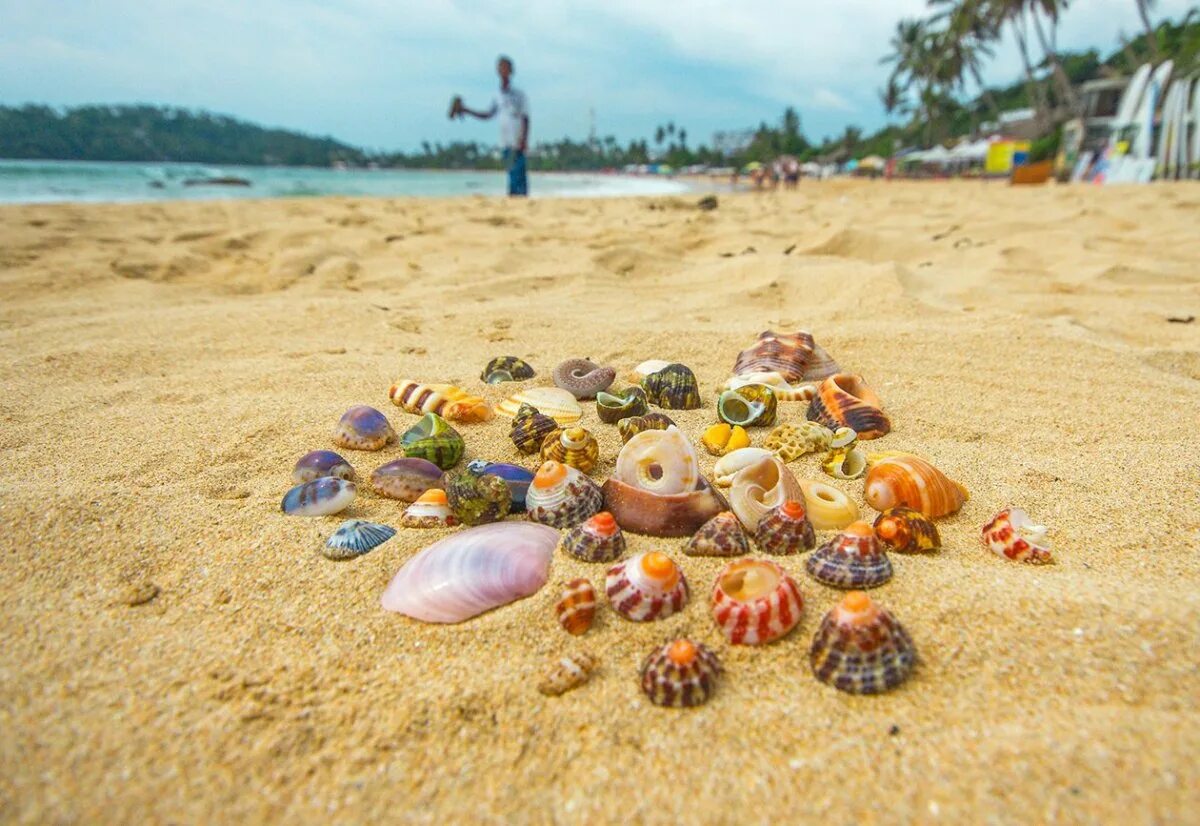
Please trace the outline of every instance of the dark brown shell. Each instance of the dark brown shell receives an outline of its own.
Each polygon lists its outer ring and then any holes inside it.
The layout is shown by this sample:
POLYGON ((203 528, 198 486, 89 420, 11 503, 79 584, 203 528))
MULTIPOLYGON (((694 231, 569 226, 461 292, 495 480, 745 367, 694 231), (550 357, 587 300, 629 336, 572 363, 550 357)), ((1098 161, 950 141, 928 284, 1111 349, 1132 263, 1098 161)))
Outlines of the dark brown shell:
POLYGON ((529 404, 521 404, 513 420, 510 433, 510 437, 517 449, 526 454, 532 454, 539 450, 548 434, 558 429, 558 425, 552 418, 541 413, 529 404))
POLYGON ((870 527, 864 523, 854 523, 843 532, 816 550, 806 561, 806 569, 813 578, 825 585, 846 589, 867 589, 882 585, 891 579, 893 572, 892 566, 870 527))
POLYGON ((481 374, 480 378, 484 383, 495 384, 507 381, 522 381, 530 379, 536 375, 534 369, 526 362, 518 357, 512 356, 495 357, 487 364, 481 374))
POLYGON ((685 554, 691 556, 736 557, 747 556, 750 552, 749 543, 739 520, 731 511, 722 511, 703 524, 686 544, 683 550, 685 554))
POLYGON ((903 553, 911 553, 937 550, 941 548, 941 538, 935 523, 927 516, 921 512, 905 506, 897 506, 886 510, 877 517, 873 525, 877 539, 891 550, 903 553))
POLYGON ((633 436, 646 430, 665 430, 674 425, 674 421, 664 414, 658 413, 649 413, 643 416, 638 416, 621 419, 617 423, 618 432, 621 436, 623 443, 627 443, 633 436))
POLYGON ((806 515, 795 518, 784 510, 788 503, 774 508, 760 520, 755 531, 755 542, 764 553, 775 555, 788 555, 802 552, 813 548, 816 543, 815 532, 806 515))
POLYGON ((810 403, 807 413, 808 420, 817 422, 833 430, 843 426, 853 428, 860 440, 874 439, 887 434, 891 428, 889 418, 883 413, 881 399, 866 385, 861 376, 844 373, 840 373, 829 377, 821 384, 817 394, 810 403))
POLYGON ((675 363, 645 377, 641 383, 650 403, 665 409, 685 410, 701 408, 702 404, 697 380, 691 369, 681 363, 675 363))
POLYGON ((597 415, 603 423, 614 424, 624 419, 645 415, 649 410, 647 397, 644 390, 640 387, 631 387, 615 393, 601 392, 597 394, 596 401, 597 415))

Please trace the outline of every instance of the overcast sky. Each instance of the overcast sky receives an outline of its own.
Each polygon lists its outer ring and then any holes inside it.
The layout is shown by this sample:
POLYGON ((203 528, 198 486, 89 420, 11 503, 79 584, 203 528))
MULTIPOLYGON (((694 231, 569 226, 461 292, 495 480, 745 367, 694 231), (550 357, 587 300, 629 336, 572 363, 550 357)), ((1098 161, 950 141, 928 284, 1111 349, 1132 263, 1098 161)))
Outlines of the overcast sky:
MULTIPOLYGON (((370 148, 411 150, 421 142, 466 139, 496 142, 495 124, 447 122, 449 97, 460 92, 469 105, 486 106, 495 91, 494 57, 502 52, 514 57, 517 83, 531 98, 534 140, 586 136, 593 108, 599 133, 626 139, 651 136, 656 124, 671 120, 688 130, 690 144, 708 140, 714 130, 750 127, 763 120, 775 121, 788 103, 799 108, 805 133, 816 140, 853 123, 872 130, 884 122, 876 93, 888 71, 878 63, 898 18, 924 13, 924 0, 845 0, 692 2, 673 0, 529 0, 522 3, 373 0, 0 0, 0 103, 44 102, 54 104, 149 102, 203 108, 267 124, 327 135, 370 148)), ((1061 23, 1060 48, 1116 48, 1118 32, 1139 32, 1134 0, 1076 0, 1061 23)), ((1013 80, 1020 72, 1014 49, 1006 43, 988 69, 989 80, 1013 80)), ((1159 0, 1156 15, 1177 18, 1192 4, 1191 0, 1159 0)))

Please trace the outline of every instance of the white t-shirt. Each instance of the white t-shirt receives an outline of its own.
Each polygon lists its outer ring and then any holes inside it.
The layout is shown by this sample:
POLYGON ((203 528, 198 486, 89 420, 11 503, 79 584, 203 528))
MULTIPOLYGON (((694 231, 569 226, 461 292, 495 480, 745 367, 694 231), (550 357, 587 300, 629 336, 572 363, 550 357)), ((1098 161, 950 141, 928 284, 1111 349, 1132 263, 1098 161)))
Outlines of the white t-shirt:
POLYGON ((501 90, 493 103, 498 109, 501 143, 503 148, 515 148, 520 138, 522 129, 522 119, 529 116, 527 96, 522 92, 511 85, 507 90, 501 90))

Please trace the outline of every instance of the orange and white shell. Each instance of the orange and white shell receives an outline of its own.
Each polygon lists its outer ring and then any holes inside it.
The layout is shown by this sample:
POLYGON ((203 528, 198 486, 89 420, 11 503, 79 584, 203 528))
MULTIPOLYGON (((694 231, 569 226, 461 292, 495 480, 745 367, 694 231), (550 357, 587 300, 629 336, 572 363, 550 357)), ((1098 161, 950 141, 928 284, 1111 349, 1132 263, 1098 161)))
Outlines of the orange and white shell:
POLYGON ((593 655, 585 652, 578 652, 560 658, 553 663, 549 671, 537 687, 539 692, 548 696, 557 696, 585 684, 598 666, 599 662, 593 655))
POLYGON ((429 528, 450 527, 458 525, 460 521, 449 506, 446 491, 438 487, 426 491, 407 507, 401 518, 401 526, 413 528, 429 528))
POLYGON ((632 437, 620 451, 612 477, 635 488, 664 496, 688 493, 695 490, 700 479, 699 461, 695 450, 679 429, 673 425, 664 430, 646 430, 632 437))
POLYGON ((934 519, 956 513, 970 497, 966 488, 952 480, 926 460, 913 454, 885 458, 873 464, 865 479, 864 496, 870 506, 880 512, 899 506, 907 506, 934 519))
POLYGON ((687 601, 689 589, 682 571, 676 563, 664 554, 657 552, 639 554, 612 567, 606 576, 606 594, 614 610, 627 619, 640 622, 664 619, 681 610, 687 601))
POLYGON ((581 578, 568 582, 555 608, 556 615, 560 624, 569 633, 576 636, 584 634, 592 625, 596 610, 596 595, 594 589, 588 580, 581 578))
POLYGON ((389 397, 395 405, 411 413, 419 415, 434 413, 450 420, 468 423, 489 421, 493 416, 492 409, 483 399, 472 395, 458 387, 447 384, 424 384, 409 380, 401 380, 392 385, 389 391, 389 397))
POLYGON ((807 411, 807 418, 834 430, 844 426, 853 429, 860 440, 870 440, 887 434, 891 428, 890 421, 883 411, 881 400, 866 384, 861 376, 847 373, 839 373, 829 377, 822 382, 807 411))
POLYGON ((712 614, 718 626, 730 643, 753 645, 771 642, 787 634, 799 622, 803 608, 803 598, 797 585, 781 566, 768 560, 742 559, 729 564, 717 577, 712 592, 712 614))
POLYGON ((1050 543, 1045 539, 1048 529, 1043 526, 1034 524, 1025 512, 1019 508, 1008 506, 998 513, 982 528, 982 540, 984 545, 995 554, 1014 561, 1036 564, 1046 564, 1054 561, 1049 547, 1050 543))
POLYGON ((788 500, 804 501, 804 495, 797 481, 785 464, 774 453, 740 470, 733 476, 728 500, 731 508, 751 535, 756 531, 759 523, 768 513, 788 500))

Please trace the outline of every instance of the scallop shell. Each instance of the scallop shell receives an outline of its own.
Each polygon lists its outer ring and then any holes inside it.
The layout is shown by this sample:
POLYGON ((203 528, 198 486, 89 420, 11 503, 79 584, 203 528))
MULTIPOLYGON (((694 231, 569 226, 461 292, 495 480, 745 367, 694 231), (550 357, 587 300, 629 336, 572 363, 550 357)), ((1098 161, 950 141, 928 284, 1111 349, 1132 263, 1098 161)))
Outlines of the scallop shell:
POLYGON ((550 460, 541 465, 528 491, 526 499, 526 508, 530 520, 558 528, 569 528, 579 524, 600 511, 603 506, 603 497, 599 488, 580 471, 556 461, 550 460))
POLYGON ((510 497, 510 513, 517 513, 524 512, 528 489, 534 478, 534 473, 521 466, 504 463, 492 463, 481 460, 475 460, 468 465, 468 469, 480 475, 489 475, 497 477, 504 481, 508 489, 510 497))
POLYGON ((554 419, 541 413, 531 405, 522 404, 513 419, 510 436, 514 444, 522 453, 531 454, 539 450, 548 434, 557 430, 558 426, 554 419))
POLYGON ((797 481, 781 460, 772 455, 741 469, 733 476, 729 498, 731 508, 749 532, 754 532, 762 518, 770 511, 790 499, 803 501, 803 493, 797 481))
POLYGON ((717 408, 718 417, 729 424, 747 427, 773 425, 776 419, 777 403, 773 390, 765 384, 749 384, 734 390, 726 390, 718 397, 717 408))
POLYGON ((401 519, 402 526, 408 528, 437 528, 457 526, 461 520, 450 507, 446 490, 434 488, 427 491, 407 507, 401 519))
POLYGON ((463 472, 448 474, 445 480, 445 494, 450 507, 458 518, 465 524, 471 526, 502 520, 510 512, 512 499, 508 485, 498 476, 474 472, 469 469, 463 472))
POLYGON ((703 645, 686 639, 678 639, 654 650, 643 662, 640 672, 642 690, 653 703, 660 706, 677 708, 698 706, 706 702, 713 694, 722 671, 721 664, 715 655, 703 645))
POLYGON ((769 643, 784 636, 798 624, 803 608, 803 598, 795 581, 776 563, 764 560, 743 559, 731 563, 717 575, 712 592, 712 613, 718 627, 730 643, 752 645, 769 643))
POLYGON ((548 696, 559 696, 586 683, 598 666, 599 662, 593 655, 585 652, 579 652, 559 658, 554 662, 546 676, 537 686, 539 692, 548 696))
POLYGON ((893 572, 892 566, 869 524, 860 521, 851 524, 844 531, 816 550, 806 561, 806 569, 813 578, 826 585, 847 589, 866 589, 880 586, 891 579, 893 572))
POLYGON ((529 405, 537 411, 552 418, 559 427, 566 427, 579 421, 583 412, 578 402, 570 392, 556 387, 535 387, 522 390, 502 402, 495 408, 495 412, 510 418, 516 417, 522 405, 529 405))
POLYGON ((689 367, 682 364, 675 363, 645 377, 641 383, 650 403, 665 409, 683 410, 696 409, 703 407, 696 378, 689 367))
POLYGON ((758 463, 763 459, 773 457, 773 452, 767 449, 750 447, 731 451, 715 463, 713 476, 715 484, 722 487, 729 487, 736 473, 749 466, 758 463))
POLYGON ((809 402, 816 395, 817 385, 813 383, 808 383, 796 385, 790 384, 782 374, 772 371, 755 371, 740 375, 736 375, 727 380, 721 390, 733 390, 746 385, 755 384, 762 384, 770 386, 779 402, 809 402))
POLYGON ((744 531, 736 516, 730 511, 722 511, 711 518, 700 527, 682 549, 685 554, 691 556, 728 557, 743 556, 750 553, 750 547, 744 531))
POLYGON ((293 470, 292 479, 296 484, 302 484, 323 477, 330 476, 346 480, 353 480, 355 474, 352 466, 341 456, 335 452, 326 450, 315 450, 304 455, 297 462, 293 470))
POLYGON ((890 612, 874 603, 867 594, 856 591, 848 593, 824 618, 814 637, 810 652, 810 661, 814 674, 819 680, 845 692, 856 694, 876 694, 895 688, 909 677, 917 660, 915 647, 907 632, 890 612))
POLYGON ((941 546, 940 534, 934 522, 928 517, 916 510, 903 506, 898 506, 885 511, 876 518, 873 528, 877 539, 891 551, 906 553, 938 550, 941 546))
POLYGON ((322 477, 315 480, 292 488, 284 496, 281 503, 281 511, 287 515, 312 517, 336 514, 349 507, 356 495, 355 483, 334 477, 322 477))
POLYGON ((844 426, 849 427, 856 431, 858 438, 864 440, 874 439, 887 434, 891 428, 890 421, 882 410, 882 404, 878 396, 866 385, 861 376, 844 373, 838 373, 824 380, 821 384, 807 411, 807 418, 833 429, 844 426))
POLYGON ((555 385, 571 393, 574 398, 581 400, 596 398, 598 393, 607 389, 615 381, 616 373, 613 368, 599 366, 587 359, 571 359, 561 363, 554 368, 552 375, 555 385))
POLYGON ((358 557, 372 550, 395 536, 396 530, 389 526, 362 520, 352 519, 344 522, 336 529, 323 546, 322 552, 327 558, 340 560, 358 557))
POLYGON ((650 413, 645 415, 626 418, 618 421, 617 428, 624 444, 636 435, 647 430, 664 430, 675 425, 674 421, 664 414, 658 413, 650 413))
POLYGON ((1015 507, 1009 506, 1000 511, 983 527, 982 534, 983 545, 996 554, 1014 561, 1036 564, 1044 564, 1054 562, 1049 545, 1045 538, 1048 531, 1046 527, 1034 524, 1024 511, 1015 507))
POLYGON ((599 457, 599 447, 597 441, 591 433, 582 427, 573 427, 563 430, 556 430, 545 437, 541 451, 541 457, 544 461, 554 460, 575 468, 586 474, 594 469, 599 457))
POLYGON ((824 451, 829 449, 833 435, 830 429, 818 423, 806 421, 798 424, 782 424, 771 431, 764 443, 765 448, 775 452, 784 462, 792 462, 808 453, 824 451))
POLYGON ((535 593, 545 584, 553 551, 558 541, 558 532, 549 527, 528 522, 499 522, 463 530, 425 548, 401 567, 383 594, 382 605, 384 609, 401 613, 418 620, 434 623, 457 623, 535 593))
POLYGON ((795 500, 788 500, 766 514, 760 521, 755 532, 755 542, 764 553, 775 555, 789 555, 799 553, 813 548, 816 543, 815 533, 802 502, 795 500))
POLYGON ((423 458, 401 458, 385 464, 375 469, 371 474, 370 483, 375 492, 384 497, 409 502, 414 501, 428 490, 442 487, 443 470, 433 463, 423 458))
POLYGON ((789 382, 806 382, 817 381, 837 372, 840 368, 816 342, 808 332, 801 331, 791 334, 776 333, 769 330, 759 334, 758 340, 749 348, 740 352, 734 364, 733 374, 740 375, 757 372, 776 372, 789 382))
POLYGON ((480 376, 481 381, 490 384, 497 384, 507 381, 524 381, 532 378, 536 375, 534 370, 526 361, 514 356, 503 356, 494 358, 486 365, 480 376))
POLYGON ((404 433, 400 440, 406 456, 410 458, 421 458, 431 462, 444 470, 448 470, 456 465, 464 453, 465 445, 459 433, 441 417, 434 413, 426 413, 419 422, 404 433))
POLYGON ((410 380, 400 380, 389 388, 389 397, 395 405, 411 413, 418 414, 435 413, 447 419, 467 423, 488 421, 494 416, 489 405, 481 398, 471 395, 460 388, 447 384, 424 384, 410 380))
POLYGON ((639 383, 648 376, 661 370, 669 366, 671 362, 659 359, 645 360, 635 367, 628 377, 629 380, 639 383))
POLYGON ((638 622, 664 619, 682 610, 688 598, 689 592, 686 578, 677 564, 663 553, 649 552, 637 555, 610 568, 606 577, 606 594, 614 610, 627 619, 638 622))
POLYGON ((701 438, 701 442, 710 454, 720 456, 733 451, 748 447, 750 443, 750 437, 744 428, 740 426, 731 426, 724 421, 707 428, 701 438))
POLYGON ((957 512, 970 497, 964 486, 952 480, 926 460, 912 454, 904 456, 889 457, 874 464, 865 478, 864 497, 870 506, 881 512, 896 506, 908 506, 934 519, 957 512))
POLYGON ((808 519, 816 530, 841 530, 859 519, 860 513, 859 507, 847 494, 835 487, 821 481, 804 479, 799 481, 804 497, 804 501, 808 519))
POLYGON ((645 392, 641 387, 631 387, 617 393, 599 392, 596 397, 596 403, 597 415, 603 423, 614 424, 623 419, 646 414, 649 408, 645 392))
POLYGON ((570 555, 585 562, 613 562, 622 556, 626 548, 626 542, 622 530, 609 511, 600 511, 582 523, 567 530, 563 536, 560 544, 563 550, 570 555))
POLYGON ((349 449, 373 451, 379 450, 396 440, 396 433, 384 415, 377 410, 366 405, 358 405, 348 409, 342 416, 334 430, 333 439, 336 445, 349 449))
POLYGON ((586 579, 580 578, 568 582, 560 599, 555 606, 556 616, 561 626, 569 633, 575 636, 583 635, 592 625, 596 610, 596 594, 591 584, 586 579))

